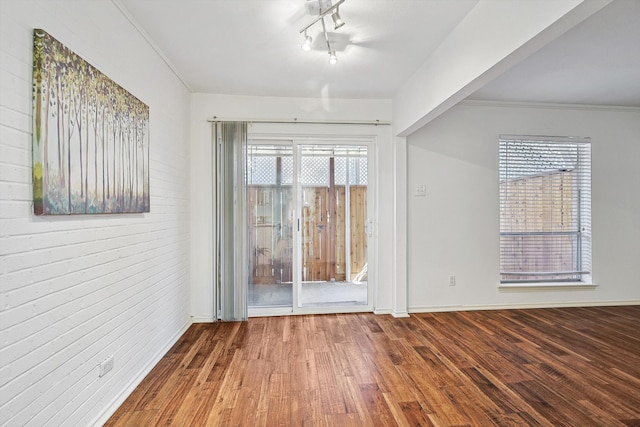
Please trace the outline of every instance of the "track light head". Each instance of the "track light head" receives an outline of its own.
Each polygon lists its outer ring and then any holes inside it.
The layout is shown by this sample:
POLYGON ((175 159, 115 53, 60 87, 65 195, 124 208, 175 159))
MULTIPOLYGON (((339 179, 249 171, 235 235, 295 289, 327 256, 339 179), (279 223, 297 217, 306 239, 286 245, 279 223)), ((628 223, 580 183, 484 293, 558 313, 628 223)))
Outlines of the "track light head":
POLYGON ((336 57, 335 51, 330 51, 329 54, 329 64, 334 65, 338 62, 337 55, 336 57))
POLYGON ((312 37, 308 35, 307 36, 305 32, 305 38, 303 43, 301 46, 302 50, 306 51, 310 51, 312 47, 312 37))
POLYGON ((345 25, 345 23, 340 16, 338 7, 332 14, 331 16, 333 20, 334 24, 334 29, 336 30, 340 28, 345 25))

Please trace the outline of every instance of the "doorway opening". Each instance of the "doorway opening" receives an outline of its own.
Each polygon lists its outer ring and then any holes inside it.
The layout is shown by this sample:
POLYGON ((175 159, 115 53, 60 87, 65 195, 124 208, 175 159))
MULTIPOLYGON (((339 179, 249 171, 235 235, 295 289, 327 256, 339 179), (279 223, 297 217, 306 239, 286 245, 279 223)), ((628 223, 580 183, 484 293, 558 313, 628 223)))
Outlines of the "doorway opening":
POLYGON ((362 310, 370 305, 370 293, 368 276, 371 229, 371 207, 369 187, 369 150, 367 145, 352 145, 333 142, 313 143, 250 141, 247 150, 247 235, 249 252, 248 297, 249 311, 262 313, 274 308, 286 308, 293 312, 323 312, 342 311, 349 307, 362 310))

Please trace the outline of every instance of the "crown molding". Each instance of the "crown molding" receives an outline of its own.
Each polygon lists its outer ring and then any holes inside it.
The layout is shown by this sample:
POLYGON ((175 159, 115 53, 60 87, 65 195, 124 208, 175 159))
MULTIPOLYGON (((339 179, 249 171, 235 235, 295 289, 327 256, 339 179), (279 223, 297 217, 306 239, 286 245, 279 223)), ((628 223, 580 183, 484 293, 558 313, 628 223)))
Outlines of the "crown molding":
POLYGON ((148 44, 169 68, 182 84, 190 93, 194 92, 185 79, 177 70, 177 69, 151 37, 142 27, 119 0, 111 0, 116 7, 148 44))
POLYGON ((640 107, 618 106, 599 105, 579 104, 546 103, 534 102, 490 101, 492 100, 475 100, 467 99, 460 102, 458 105, 464 106, 481 107, 492 107, 515 108, 527 108, 575 110, 603 111, 624 112, 640 112, 640 107))

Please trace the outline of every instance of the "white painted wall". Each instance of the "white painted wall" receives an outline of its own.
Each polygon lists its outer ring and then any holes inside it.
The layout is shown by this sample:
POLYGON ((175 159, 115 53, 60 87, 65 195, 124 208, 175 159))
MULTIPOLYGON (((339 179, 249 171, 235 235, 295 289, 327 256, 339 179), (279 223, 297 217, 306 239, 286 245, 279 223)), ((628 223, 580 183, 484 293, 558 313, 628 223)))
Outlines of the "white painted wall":
POLYGON ((637 266, 640 259, 640 169, 637 165, 640 154, 640 109, 561 108, 550 106, 524 106, 466 102, 451 109, 408 138, 408 294, 410 311, 428 311, 473 308, 628 303, 640 303, 637 266), (598 287, 594 290, 571 290, 499 292, 499 280, 498 134, 552 135, 557 136, 587 136, 592 138, 592 184, 593 278, 598 287), (415 189, 420 183, 427 186, 427 197, 414 197, 415 189), (448 275, 455 275, 458 283, 453 287, 448 286, 448 275))
POLYGON ((190 324, 189 275, 189 93, 111 1, 39 0, 0 0, 0 402, 0 424, 40 426, 87 425, 104 420, 190 324), (36 27, 44 29, 150 106, 150 168, 151 214, 139 214, 60 217, 34 217, 32 213, 31 170, 32 29, 36 27), (99 379, 98 366, 108 355, 115 355, 115 369, 99 379))
MULTIPOLYGON (((191 304, 194 321, 207 322, 213 320, 213 278, 214 240, 213 229, 214 219, 212 206, 213 200, 212 174, 211 125, 207 120, 215 116, 232 120, 264 119, 337 120, 374 120, 389 121, 391 117, 391 100, 355 100, 272 97, 259 97, 204 94, 193 94, 191 106, 191 179, 192 185, 191 192, 191 304)), ((378 215, 378 240, 381 244, 378 255, 378 277, 380 285, 374 305, 377 311, 391 312, 391 284, 393 280, 392 246, 393 236, 393 149, 390 126, 385 126, 386 136, 378 139, 378 170, 380 178, 378 189, 379 210, 378 215)), ((289 132, 290 126, 275 127, 271 125, 270 132, 289 132)))

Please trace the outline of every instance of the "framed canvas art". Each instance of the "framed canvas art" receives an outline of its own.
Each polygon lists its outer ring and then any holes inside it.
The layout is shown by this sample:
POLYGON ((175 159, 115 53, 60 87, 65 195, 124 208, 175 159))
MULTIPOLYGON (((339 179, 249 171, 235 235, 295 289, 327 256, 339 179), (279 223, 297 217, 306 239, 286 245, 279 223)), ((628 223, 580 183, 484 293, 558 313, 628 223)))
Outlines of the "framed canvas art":
POLYGON ((149 212, 149 107, 43 30, 35 28, 33 59, 33 177, 34 211, 35 215, 57 215, 149 212))

